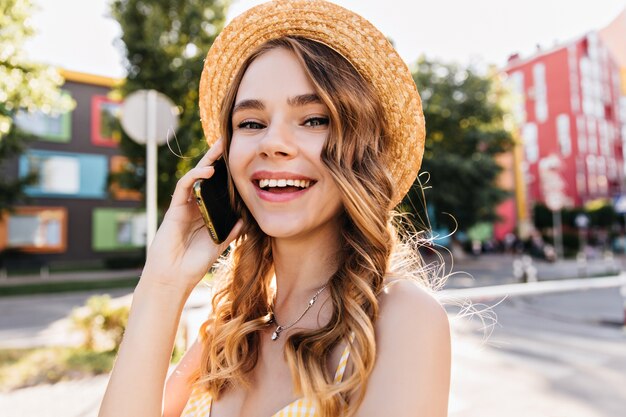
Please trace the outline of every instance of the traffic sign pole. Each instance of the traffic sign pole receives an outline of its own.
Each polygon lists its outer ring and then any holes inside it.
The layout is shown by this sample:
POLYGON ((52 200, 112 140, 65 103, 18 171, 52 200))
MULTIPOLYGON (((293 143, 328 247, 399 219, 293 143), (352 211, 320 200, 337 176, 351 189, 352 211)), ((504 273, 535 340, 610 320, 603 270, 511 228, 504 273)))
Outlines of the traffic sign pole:
POLYGON ((157 92, 150 89, 146 95, 146 107, 147 111, 146 118, 146 136, 147 140, 146 147, 146 217, 147 221, 146 246, 146 250, 148 250, 155 236, 157 227, 157 150, 156 131, 157 109, 156 104, 157 92))
POLYGON ((146 146, 146 164, 145 168, 146 180, 146 249, 148 249, 154 238, 157 228, 157 178, 158 174, 157 165, 157 154, 158 146, 164 144, 177 128, 178 120, 175 106, 169 98, 154 90, 138 90, 126 97, 122 106, 122 115, 121 120, 122 126, 131 139, 137 143, 146 146))

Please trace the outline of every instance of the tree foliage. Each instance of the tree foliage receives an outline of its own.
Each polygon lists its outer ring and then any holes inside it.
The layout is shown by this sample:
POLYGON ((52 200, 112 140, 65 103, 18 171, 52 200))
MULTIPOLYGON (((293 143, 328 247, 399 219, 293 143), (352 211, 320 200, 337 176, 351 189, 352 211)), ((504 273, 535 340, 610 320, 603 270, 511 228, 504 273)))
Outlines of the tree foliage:
POLYGON ((34 34, 34 30, 30 25, 29 18, 35 9, 31 0, 0 0, 0 170, 0 215, 25 197, 23 191, 24 186, 31 182, 32 178, 11 178, 4 171, 3 162, 23 151, 28 137, 17 129, 13 121, 17 111, 26 111, 30 112, 41 111, 47 114, 52 114, 71 110, 75 104, 71 98, 61 94, 60 87, 63 83, 63 79, 55 68, 49 67, 29 61, 25 55, 23 45, 26 40, 34 34))
MULTIPOLYGON (((229 0, 155 0, 148 2, 141 0, 113 0, 110 13, 120 23, 123 33, 119 44, 125 51, 125 66, 128 74, 125 84, 120 88, 123 96, 141 89, 154 89, 165 94, 179 107, 179 128, 174 139, 170 141, 170 146, 161 146, 158 152, 158 206, 164 209, 169 202, 177 179, 200 159, 206 148, 198 108, 198 88, 205 55, 224 24, 229 0)), ((126 188, 145 191, 145 146, 136 144, 124 134, 121 141, 121 149, 131 162, 124 171, 112 178, 126 188)))
MULTIPOLYGON (((497 220, 496 207, 509 194, 496 186, 496 180, 502 169, 495 160, 496 155, 510 150, 513 144, 512 136, 505 126, 506 111, 505 106, 507 95, 495 71, 483 76, 471 67, 465 68, 455 65, 442 63, 421 58, 416 65, 413 76, 422 97, 427 132, 425 150, 421 171, 420 177, 426 190, 426 200, 434 209, 434 221, 439 227, 446 226, 453 230, 456 221, 460 230, 466 230, 480 222, 492 222, 497 220)), ((417 183, 405 201, 420 201, 420 187, 417 183)))

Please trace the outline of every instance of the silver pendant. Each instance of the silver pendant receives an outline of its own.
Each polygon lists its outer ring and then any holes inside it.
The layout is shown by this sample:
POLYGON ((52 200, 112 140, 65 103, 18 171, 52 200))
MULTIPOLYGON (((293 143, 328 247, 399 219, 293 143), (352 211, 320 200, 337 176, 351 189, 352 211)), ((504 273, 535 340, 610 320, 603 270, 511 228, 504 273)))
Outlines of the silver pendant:
POLYGON ((273 341, 277 340, 279 336, 283 329, 282 326, 277 326, 277 327, 273 333, 271 337, 272 342, 273 341))

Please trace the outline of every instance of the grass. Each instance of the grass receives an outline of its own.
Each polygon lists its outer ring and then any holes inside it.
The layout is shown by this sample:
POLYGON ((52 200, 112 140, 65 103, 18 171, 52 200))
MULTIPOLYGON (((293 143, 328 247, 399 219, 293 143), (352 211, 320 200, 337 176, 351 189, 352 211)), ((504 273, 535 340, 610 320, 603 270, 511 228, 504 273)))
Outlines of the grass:
POLYGON ((72 281, 50 282, 24 283, 6 284, 0 285, 0 297, 7 296, 25 295, 47 293, 73 292, 78 291, 104 289, 136 287, 139 277, 103 280, 90 280, 72 281))
POLYGON ((111 372, 116 353, 113 351, 101 352, 87 351, 81 348, 69 347, 49 347, 45 348, 15 349, 0 349, 0 391, 7 391, 47 383, 54 383, 65 380, 81 378, 111 372))

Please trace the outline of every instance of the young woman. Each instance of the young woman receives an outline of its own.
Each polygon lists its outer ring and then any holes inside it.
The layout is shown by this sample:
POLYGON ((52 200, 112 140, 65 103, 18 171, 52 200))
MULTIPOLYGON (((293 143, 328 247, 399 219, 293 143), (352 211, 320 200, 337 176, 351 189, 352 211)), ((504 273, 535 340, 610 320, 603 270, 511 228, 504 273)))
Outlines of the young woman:
POLYGON ((178 182, 170 207, 152 245, 134 299, 125 336, 99 416, 227 416, 387 416, 444 417, 447 413, 450 370, 450 342, 447 315, 428 289, 429 278, 415 257, 415 250, 401 240, 392 221, 392 211, 416 177, 423 151, 424 125, 420 100, 408 69, 381 33, 360 16, 325 1, 281 0, 254 7, 225 28, 207 56, 200 89, 200 108, 206 137, 215 142, 203 159, 178 182), (213 175, 212 162, 223 156, 228 163, 235 206, 241 218, 223 245, 214 245, 189 194, 195 180, 213 175), (231 251, 217 268, 213 309, 197 340, 165 383, 175 333, 184 303, 196 284, 232 241, 231 251))

